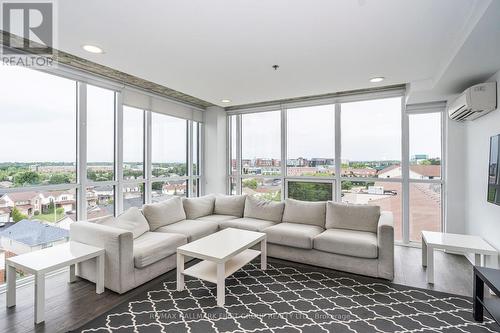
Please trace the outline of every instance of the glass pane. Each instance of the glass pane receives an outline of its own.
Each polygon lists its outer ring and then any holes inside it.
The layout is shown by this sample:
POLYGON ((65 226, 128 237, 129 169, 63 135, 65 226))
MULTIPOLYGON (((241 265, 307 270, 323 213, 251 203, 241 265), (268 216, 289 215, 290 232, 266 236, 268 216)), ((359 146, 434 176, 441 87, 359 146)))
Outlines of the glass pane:
POLYGON ((87 220, 92 221, 101 219, 107 217, 114 216, 114 203, 115 199, 114 190, 114 186, 110 185, 105 186, 97 186, 87 187, 87 194, 86 198, 87 204, 87 220))
POLYGON ((172 117, 157 113, 152 113, 152 171, 153 177, 166 177, 187 176, 187 125, 186 120, 172 117))
POLYGON ((132 207, 141 208, 144 203, 144 186, 143 182, 138 184, 128 184, 123 186, 123 202, 124 200, 123 209, 124 211, 132 207))
POLYGON ((410 146, 410 178, 415 179, 441 179, 441 113, 430 113, 428 114, 417 114, 409 116, 410 146))
POLYGON ((115 93, 109 90, 89 85, 87 87, 87 178, 92 181, 108 181, 114 179, 114 142, 115 130, 114 126, 115 112, 115 93))
POLYGON ((236 153, 237 143, 236 130, 237 122, 236 124, 237 116, 234 116, 234 115, 229 117, 230 121, 230 127, 231 131, 230 144, 231 148, 230 153, 231 154, 230 159, 231 163, 230 170, 232 175, 236 174, 237 166, 237 160, 236 153))
POLYGON ((187 180, 176 180, 174 181, 160 181, 152 183, 152 202, 160 202, 168 199, 174 196, 186 197, 187 189, 187 180))
POLYGON ((232 195, 236 195, 237 193, 237 186, 236 179, 234 178, 230 178, 229 181, 229 187, 230 185, 229 194, 232 195))
POLYGON ((191 196, 194 197, 199 197, 200 195, 200 189, 198 185, 199 185, 199 179, 193 179, 192 182, 192 192, 191 196))
POLYGON ((288 181, 288 198, 299 200, 308 201, 329 201, 333 200, 333 184, 331 183, 304 182, 293 181, 288 181))
MULTIPOLYGON (((10 193, 3 193, 0 189, 0 284, 5 283, 5 259, 14 256, 66 242, 69 238, 69 229, 71 224, 76 221, 76 192, 73 188, 68 190, 46 191, 29 191, 10 193)), ((18 270, 16 277, 21 278, 30 275, 18 270)))
POLYGON ((334 155, 335 157, 335 107, 331 105, 293 109, 287 110, 287 176, 330 176, 335 174, 334 155))
POLYGON ((192 147, 193 155, 193 175, 199 175, 200 167, 200 153, 199 149, 200 145, 200 124, 197 122, 193 121, 192 125, 193 139, 193 149, 192 147))
POLYGON ((3 140, 0 146, 0 188, 8 188, 30 186, 41 184, 55 184, 74 183, 76 179, 76 82, 56 76, 16 66, 0 66, 0 120, 0 134, 3 140))
POLYGON ((253 178, 248 178, 242 179, 242 194, 253 195, 263 199, 277 201, 281 201, 281 179, 277 178, 270 178, 257 177, 253 178))
POLYGON ((133 179, 142 179, 144 176, 144 111, 140 109, 124 106, 123 109, 123 178, 128 180, 133 179))
POLYGON ((258 113, 242 115, 242 174, 269 175, 277 175, 281 174, 281 148, 280 111, 258 113))
POLYGON ((388 178, 384 172, 395 169, 391 174, 391 178, 401 176, 401 97, 348 103, 341 105, 342 149, 342 176, 361 177, 376 177, 381 172, 380 178, 388 178))
POLYGON ((70 223, 76 221, 76 192, 73 188, 66 190, 34 191, 3 193, 0 189, 0 222, 17 222, 24 219, 41 221, 42 222, 49 222, 56 225, 61 224, 68 228, 70 223))
POLYGON ((442 231, 441 212, 441 184, 423 183, 410 183, 410 232, 410 241, 421 242, 421 231, 442 231))
POLYGON ((389 211, 393 213, 394 223, 394 234, 395 240, 402 240, 402 184, 397 182, 369 181, 342 181, 341 185, 342 191, 342 202, 357 204, 367 204, 380 206, 382 211, 389 211))

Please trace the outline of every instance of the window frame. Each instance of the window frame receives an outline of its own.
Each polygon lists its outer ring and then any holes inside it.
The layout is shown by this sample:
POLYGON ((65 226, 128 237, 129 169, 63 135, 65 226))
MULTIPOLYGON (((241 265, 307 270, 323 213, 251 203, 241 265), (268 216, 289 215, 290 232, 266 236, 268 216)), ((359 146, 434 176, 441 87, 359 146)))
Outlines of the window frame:
POLYGON ((333 182, 332 196, 336 202, 342 202, 342 192, 341 187, 342 181, 378 181, 400 183, 402 188, 401 201, 402 240, 395 242, 403 245, 420 246, 419 242, 411 242, 409 238, 410 201, 409 192, 411 183, 428 183, 441 184, 441 230, 446 231, 445 217, 446 213, 446 175, 445 168, 446 164, 445 143, 447 119, 443 103, 427 103, 424 107, 420 106, 414 107, 405 103, 405 93, 404 89, 387 90, 389 91, 353 94, 332 98, 314 100, 269 106, 265 107, 227 111, 227 172, 226 185, 227 193, 231 195, 231 181, 236 182, 235 194, 242 194, 242 180, 246 178, 252 178, 252 175, 242 175, 241 170, 241 139, 242 114, 281 110, 281 164, 282 170, 281 175, 273 178, 281 178, 282 190, 282 200, 288 197, 288 181, 327 182, 333 182), (402 176, 398 178, 354 177, 345 177, 341 175, 341 163, 335 163, 335 174, 329 177, 287 176, 286 168, 287 154, 287 113, 290 109, 330 104, 334 105, 335 147, 335 161, 341 161, 342 142, 341 138, 342 124, 341 118, 342 110, 342 103, 364 101, 384 98, 401 98, 401 164, 402 176), (441 113, 441 179, 409 179, 409 116, 418 113, 441 113), (232 158, 236 158, 236 171, 232 171, 232 158), (233 126, 236 126, 236 138, 232 138, 233 126), (236 156, 232 156, 233 144, 236 144, 236 156), (235 117, 234 124, 231 117, 235 117))
MULTIPOLYGON (((125 104, 123 100, 123 89, 128 88, 105 79, 100 78, 63 66, 57 69, 29 69, 72 80, 75 84, 76 103, 75 107, 76 149, 75 161, 76 165, 76 179, 74 183, 46 185, 37 185, 2 189, 2 194, 36 191, 41 192, 59 190, 76 190, 76 211, 77 221, 87 220, 87 207, 86 196, 88 187, 99 186, 113 186, 114 192, 114 216, 123 212, 123 190, 125 185, 133 185, 144 184, 144 203, 151 203, 151 182, 185 179, 187 183, 192 185, 192 180, 196 180, 198 189, 196 192, 188 185, 186 196, 204 195, 204 126, 203 121, 178 118, 185 121, 188 129, 187 134, 186 148, 187 152, 188 174, 182 177, 174 178, 165 177, 153 179, 151 175, 151 115, 153 111, 125 104), (87 179, 87 85, 113 91, 115 96, 114 121, 114 180, 96 182, 87 179), (124 180, 123 175, 123 105, 144 111, 144 137, 143 144, 144 166, 144 179, 124 180), (193 134, 192 127, 195 122, 197 124, 198 138, 198 160, 199 170, 198 175, 192 175, 192 166, 189 168, 193 160, 192 139, 193 134)), ((152 95, 144 92, 145 97, 152 95)))
MULTIPOLYGON (((75 162, 76 181, 72 183, 39 185, 7 188, 3 188, 1 194, 29 192, 45 192, 62 190, 75 191, 75 197, 76 221, 87 220, 87 188, 95 186, 112 186, 114 191, 114 216, 123 212, 123 188, 127 185, 144 185, 144 203, 152 203, 151 186, 153 181, 162 181, 158 178, 152 179, 151 174, 151 115, 153 111, 123 103, 123 92, 134 88, 75 69, 60 65, 56 68, 46 69, 40 68, 28 69, 71 80, 75 85, 76 102, 73 111, 76 115, 74 124, 76 140, 75 162), (114 149, 113 153, 114 173, 113 180, 96 182, 87 180, 87 90, 88 85, 113 91, 115 96, 114 105, 114 149), (124 180, 123 175, 123 105, 125 105, 144 111, 144 137, 143 144, 144 166, 144 178, 137 180, 124 180)), ((184 178, 187 184, 192 184, 193 179, 197 181, 197 191, 192 190, 193 186, 188 185, 186 196, 204 195, 204 120, 194 120, 168 115, 184 120, 188 129, 188 138, 186 142, 188 154, 187 162, 190 170, 184 178), (192 127, 195 122, 197 124, 198 138, 197 148, 199 171, 197 175, 192 175, 192 162, 193 158, 192 141, 192 127)), ((33 280, 33 275, 16 280, 19 287, 28 284, 33 280)), ((147 98, 153 98, 157 97, 169 101, 173 100, 156 95, 152 92, 136 91, 147 98)), ((194 110, 202 110, 196 107, 175 101, 174 102, 194 110)), ((0 293, 5 290, 7 284, 0 284, 0 293)), ((58 270, 50 274, 59 274, 58 270)))

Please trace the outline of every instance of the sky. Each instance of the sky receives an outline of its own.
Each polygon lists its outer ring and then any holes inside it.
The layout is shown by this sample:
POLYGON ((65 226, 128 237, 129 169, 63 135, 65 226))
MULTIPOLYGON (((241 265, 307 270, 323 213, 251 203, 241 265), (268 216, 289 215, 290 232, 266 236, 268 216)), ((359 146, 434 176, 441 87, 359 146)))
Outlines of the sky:
MULTIPOLYGON (((341 158, 352 161, 387 160, 401 160, 401 102, 400 97, 341 104, 341 158)), ((334 158, 335 132, 334 105, 329 105, 304 108, 289 109, 287 115, 287 158, 334 158)), ((258 157, 280 158, 281 141, 280 128, 280 111, 260 113, 242 115, 242 159, 250 159, 258 157)), ((441 151, 440 143, 441 137, 440 115, 436 114, 410 115, 410 155, 421 154, 426 154, 430 157, 440 157, 441 151)))
MULTIPOLYGON (((76 82, 67 79, 19 67, 0 66, 0 134, 4 142, 0 146, 0 162, 12 162, 51 161, 74 162, 76 154, 76 82)), ((384 99, 341 104, 342 159, 353 160, 401 160, 401 123, 399 98, 384 99)), ((334 158, 334 105, 289 109, 287 117, 288 158, 313 157, 334 158)), ((105 89, 88 86, 87 153, 89 162, 113 162, 113 93, 105 89)), ((249 159, 262 157, 280 159, 281 136, 280 131, 280 111, 242 115, 242 158, 249 159)), ((184 120, 153 113, 152 122, 152 162, 184 162, 186 158, 186 124, 184 120)), ((436 114, 410 115, 410 155, 426 154, 432 157, 440 157, 440 116, 436 114)), ((124 162, 139 161, 143 154, 143 119, 141 110, 124 107, 124 162)))
MULTIPOLYGON (((0 136, 3 140, 0 146, 0 162, 76 162, 76 83, 71 80, 19 67, 0 66, 0 136)), ((113 162, 114 136, 113 119, 114 97, 112 91, 88 85, 87 126, 87 161, 92 162, 113 162)), ((154 113, 153 120, 153 162, 182 162, 186 160, 186 121, 154 113)), ((124 162, 142 160, 143 150, 143 127, 142 110, 124 107, 124 162)))

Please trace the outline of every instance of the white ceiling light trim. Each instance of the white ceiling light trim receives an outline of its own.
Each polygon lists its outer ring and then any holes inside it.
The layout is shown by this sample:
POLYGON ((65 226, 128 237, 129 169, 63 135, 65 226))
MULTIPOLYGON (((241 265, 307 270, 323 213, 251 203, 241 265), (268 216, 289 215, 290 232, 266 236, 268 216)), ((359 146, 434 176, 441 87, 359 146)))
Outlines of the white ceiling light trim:
POLYGON ((85 44, 81 47, 86 51, 90 53, 97 54, 103 54, 104 52, 102 48, 98 46, 90 44, 85 44))
POLYGON ((381 82, 385 80, 385 77, 374 77, 369 80, 372 83, 377 83, 381 82))

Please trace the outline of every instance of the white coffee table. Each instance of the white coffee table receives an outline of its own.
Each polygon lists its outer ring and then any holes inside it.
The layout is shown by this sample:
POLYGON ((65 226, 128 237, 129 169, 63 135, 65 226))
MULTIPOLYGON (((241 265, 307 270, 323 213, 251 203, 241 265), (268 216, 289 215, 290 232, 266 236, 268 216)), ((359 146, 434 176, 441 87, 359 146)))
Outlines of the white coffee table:
POLYGON ((76 281, 75 272, 75 264, 94 258, 96 258, 96 293, 101 294, 104 290, 104 249, 76 242, 71 241, 66 243, 48 248, 16 256, 6 259, 7 285, 7 307, 11 307, 16 305, 16 268, 24 272, 33 274, 35 279, 35 324, 44 322, 45 292, 45 274, 49 272, 69 266, 70 268, 70 282, 76 281))
POLYGON ((491 256, 494 267, 498 265, 498 251, 485 241, 485 240, 478 236, 437 232, 426 231, 422 231, 422 265, 427 267, 427 282, 433 284, 434 282, 434 249, 439 249, 466 254, 467 253, 471 253, 475 254, 475 265, 481 266, 482 256, 486 255, 491 256))
POLYGON ((243 230, 232 228, 228 228, 218 232, 177 248, 177 291, 183 291, 185 286, 184 279, 184 275, 195 277, 207 281, 217 284, 217 306, 223 306, 225 302, 225 279, 241 268, 259 255, 261 255, 261 269, 265 270, 267 265, 266 242, 266 234, 258 232, 243 230), (185 256, 202 259, 204 260, 184 270, 185 256), (260 242, 260 251, 256 250, 250 248, 260 242))

